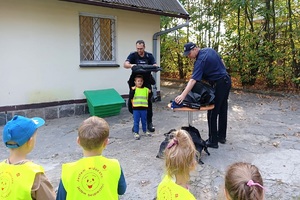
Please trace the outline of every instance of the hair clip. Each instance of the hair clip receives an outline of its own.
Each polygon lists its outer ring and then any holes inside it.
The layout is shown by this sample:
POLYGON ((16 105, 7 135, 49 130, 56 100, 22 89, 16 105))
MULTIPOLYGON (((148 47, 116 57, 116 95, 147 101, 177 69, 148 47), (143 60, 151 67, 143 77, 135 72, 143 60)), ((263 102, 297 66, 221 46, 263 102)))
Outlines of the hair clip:
POLYGON ((258 183, 256 183, 252 180, 250 180, 247 182, 247 186, 251 187, 252 186, 258 186, 262 188, 263 189, 265 189, 263 186, 258 183))
POLYGON ((167 149, 169 149, 175 145, 179 144, 178 143, 178 141, 175 137, 167 146, 167 149))

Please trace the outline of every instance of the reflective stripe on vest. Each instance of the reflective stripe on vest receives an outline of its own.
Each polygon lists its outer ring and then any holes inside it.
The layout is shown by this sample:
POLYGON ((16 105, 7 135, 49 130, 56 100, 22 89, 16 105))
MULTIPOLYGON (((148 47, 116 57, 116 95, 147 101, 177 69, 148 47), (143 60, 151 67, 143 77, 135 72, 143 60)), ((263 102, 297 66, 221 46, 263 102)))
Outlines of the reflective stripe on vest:
POLYGON ((146 107, 147 109, 148 105, 148 97, 149 89, 145 87, 143 88, 137 88, 136 87, 135 92, 132 103, 133 107, 146 107))
POLYGON ((157 200, 167 199, 182 200, 196 200, 196 199, 189 191, 189 190, 175 183, 172 179, 172 178, 167 175, 163 178, 157 189, 157 200))
POLYGON ((4 161, 0 163, 0 199, 11 200, 21 199, 24 200, 32 200, 31 193, 31 189, 33 185, 35 177, 37 173, 44 173, 44 169, 40 166, 31 162, 30 161, 23 164, 17 165, 8 164, 4 161))
POLYGON ((118 184, 120 177, 121 173, 121 169, 120 165, 118 161, 114 159, 109 159, 102 156, 94 156, 92 157, 86 157, 72 163, 67 163, 62 165, 62 182, 67 193, 67 200, 88 199, 101 199, 118 200, 118 184))

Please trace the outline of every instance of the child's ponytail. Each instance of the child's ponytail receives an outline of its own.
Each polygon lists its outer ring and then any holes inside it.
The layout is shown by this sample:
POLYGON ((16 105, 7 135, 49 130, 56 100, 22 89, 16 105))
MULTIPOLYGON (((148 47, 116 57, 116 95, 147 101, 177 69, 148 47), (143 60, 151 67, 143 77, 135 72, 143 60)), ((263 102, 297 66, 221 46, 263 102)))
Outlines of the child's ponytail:
POLYGON ((196 152, 195 146, 189 134, 184 130, 179 130, 172 133, 173 137, 169 143, 165 151, 165 161, 166 159, 165 165, 167 173, 170 177, 173 177, 178 174, 185 176, 186 180, 189 180, 189 172, 195 168, 197 162, 196 161, 196 156, 197 150, 196 152))

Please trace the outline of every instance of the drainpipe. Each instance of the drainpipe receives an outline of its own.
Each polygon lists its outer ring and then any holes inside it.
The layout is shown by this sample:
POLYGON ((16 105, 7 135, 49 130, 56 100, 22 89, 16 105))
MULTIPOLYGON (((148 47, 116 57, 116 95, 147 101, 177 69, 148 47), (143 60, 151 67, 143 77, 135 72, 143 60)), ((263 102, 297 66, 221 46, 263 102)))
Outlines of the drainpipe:
MULTIPOLYGON (((161 35, 168 33, 172 31, 180 29, 189 25, 189 20, 187 19, 185 23, 169 29, 163 31, 157 32, 153 35, 153 55, 156 61, 157 55, 157 38, 161 35)), ((153 85, 153 101, 161 101, 161 97, 159 96, 158 98, 157 93, 157 89, 156 85, 157 84, 153 85)), ((155 81, 157 81, 157 73, 153 73, 155 81)))

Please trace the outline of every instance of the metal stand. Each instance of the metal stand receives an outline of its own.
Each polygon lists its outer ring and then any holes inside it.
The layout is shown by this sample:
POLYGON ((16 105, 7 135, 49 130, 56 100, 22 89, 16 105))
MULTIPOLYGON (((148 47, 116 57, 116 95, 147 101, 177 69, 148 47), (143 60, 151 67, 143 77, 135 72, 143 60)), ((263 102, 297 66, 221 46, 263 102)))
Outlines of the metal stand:
POLYGON ((192 126, 193 122, 193 112, 189 111, 188 112, 188 125, 191 126, 192 126))

